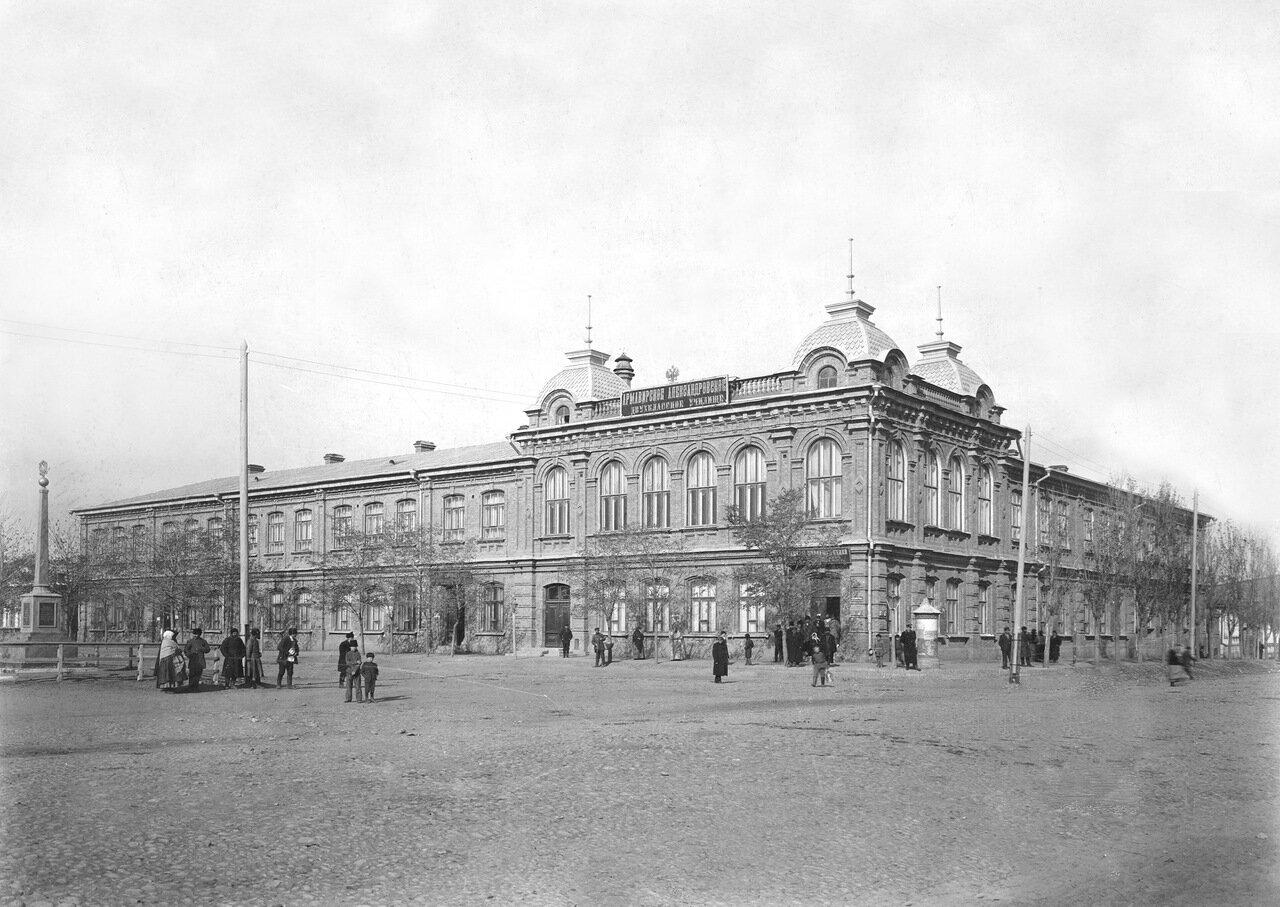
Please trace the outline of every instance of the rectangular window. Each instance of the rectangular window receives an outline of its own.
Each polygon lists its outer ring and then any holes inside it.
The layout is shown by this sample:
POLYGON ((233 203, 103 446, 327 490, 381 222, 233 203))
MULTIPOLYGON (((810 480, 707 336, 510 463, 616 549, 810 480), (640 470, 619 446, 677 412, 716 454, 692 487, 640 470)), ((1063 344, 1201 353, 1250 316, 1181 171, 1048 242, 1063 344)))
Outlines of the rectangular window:
POLYGON ((1011 497, 1011 539, 1016 542, 1021 540, 1023 508, 1022 503, 1022 495, 1021 491, 1013 491, 1011 497))
POLYGON ((484 586, 482 594, 483 606, 483 616, 485 629, 491 632, 500 632, 503 627, 503 608, 504 590, 501 584, 491 583, 484 586))
POLYGON ((405 535, 413 533, 416 529, 416 501, 411 499, 404 499, 397 502, 396 508, 396 529, 398 534, 405 535))
POLYGON ((279 512, 267 514, 268 553, 279 553, 283 551, 284 545, 283 513, 279 512))
POLYGON ((346 504, 334 508, 332 531, 334 547, 345 547, 352 528, 352 508, 346 504))
POLYGON ((604 596, 608 610, 607 626, 611 633, 626 633, 626 599, 625 590, 620 586, 614 586, 604 590, 604 596))
POLYGON ((384 526, 384 506, 380 503, 372 503, 365 506, 364 517, 364 533, 371 538, 377 538, 383 534, 384 526))
POLYGON ((250 515, 248 522, 248 545, 250 556, 258 554, 259 542, 258 519, 256 515, 250 515))
POLYGON ((1084 543, 1091 545, 1094 540, 1094 512, 1091 510, 1086 510, 1084 516, 1084 543))
POLYGON ((644 589, 649 629, 658 632, 665 632, 667 628, 667 622, 669 607, 669 586, 665 583, 648 583, 644 589))
POLYGON ((1065 550, 1071 550, 1070 517, 1070 504, 1066 502, 1060 502, 1057 515, 1057 525, 1058 543, 1061 548, 1065 550))
POLYGON ((963 633, 963 622, 959 599, 959 584, 954 581, 948 581, 946 585, 946 604, 944 616, 944 633, 963 633))
POLYGON ((312 511, 308 510, 297 511, 295 518, 295 551, 309 551, 312 546, 312 511))
POLYGON ((444 498, 443 524, 444 533, 443 537, 446 542, 462 541, 464 537, 465 498, 461 495, 451 495, 444 498))
POLYGON ((380 604, 375 603, 367 605, 364 622, 366 631, 372 633, 379 633, 383 631, 384 627, 384 620, 385 608, 380 604))
POLYGON ((482 540, 499 540, 505 537, 505 494, 499 491, 485 492, 482 498, 482 540))
POLYGON ((902 625, 901 604, 901 578, 891 576, 887 578, 886 587, 886 597, 889 613, 889 629, 895 630, 902 625))
POLYGON ((755 633, 766 632, 764 596, 760 587, 756 584, 747 583, 741 585, 740 590, 741 607, 740 626, 744 632, 755 633))
POLYGON ((1047 499, 1038 494, 1035 500, 1036 508, 1036 520, 1039 538, 1039 544, 1046 547, 1049 545, 1050 533, 1054 512, 1052 499, 1047 499))
POLYGON ((695 526, 712 525, 715 521, 715 512, 716 508, 715 495, 716 488, 712 487, 693 487, 688 490, 688 525, 695 526))
POLYGON ((601 531, 618 531, 626 528, 626 497, 624 493, 614 495, 602 495, 601 500, 601 531))
POLYGON ((646 528, 667 528, 669 524, 669 505, 670 491, 647 491, 643 494, 644 504, 644 524, 646 528))
POLYGON ((978 588, 978 604, 979 632, 983 634, 989 634, 993 632, 993 616, 990 610, 990 586, 981 584, 978 588))
POLYGON ((714 583, 700 582, 691 583, 692 627, 693 632, 712 632, 716 627, 715 605, 716 601, 716 587, 714 583))

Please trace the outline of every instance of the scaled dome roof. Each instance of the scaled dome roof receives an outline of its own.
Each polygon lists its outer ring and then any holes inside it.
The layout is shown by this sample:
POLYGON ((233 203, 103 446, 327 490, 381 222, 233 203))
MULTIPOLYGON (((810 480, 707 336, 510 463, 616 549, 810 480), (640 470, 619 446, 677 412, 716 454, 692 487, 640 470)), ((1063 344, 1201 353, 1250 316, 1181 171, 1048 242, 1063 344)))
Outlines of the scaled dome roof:
POLYGON ((792 368, 799 368, 807 357, 818 349, 831 348, 840 352, 848 362, 872 359, 884 361, 889 351, 899 348, 895 341, 869 320, 875 308, 857 299, 826 305, 826 309, 830 316, 828 320, 812 331, 796 348, 792 361, 792 368))
POLYGON ((985 383, 975 371, 957 357, 962 347, 957 344, 947 341, 938 341, 918 347, 923 357, 911 366, 910 372, 930 383, 963 396, 976 396, 977 392, 985 383))
POLYGON ((575 402, 608 399, 618 397, 630 387, 625 380, 605 367, 609 354, 589 348, 567 353, 571 364, 562 369, 545 383, 536 399, 536 406, 541 407, 550 393, 560 390, 567 392, 575 402))

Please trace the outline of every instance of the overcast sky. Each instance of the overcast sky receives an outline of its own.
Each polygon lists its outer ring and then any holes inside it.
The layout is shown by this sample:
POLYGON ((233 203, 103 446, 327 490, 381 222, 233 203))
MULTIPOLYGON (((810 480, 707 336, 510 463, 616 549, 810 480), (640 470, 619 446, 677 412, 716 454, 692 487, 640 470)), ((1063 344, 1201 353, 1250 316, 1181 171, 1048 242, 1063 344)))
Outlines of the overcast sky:
POLYGON ((233 352, 244 338, 252 350, 251 460, 274 469, 319 463, 327 451, 354 458, 406 453, 417 438, 452 446, 498 440, 525 422, 522 410, 583 339, 586 294, 594 296, 595 346, 635 358, 636 387, 660 383, 671 364, 685 377, 766 374, 789 367, 793 348, 844 292, 852 236, 857 290, 911 360, 935 332, 935 286, 942 284, 946 336, 993 389, 1010 425, 1033 428, 1033 457, 1100 478, 1124 469, 1150 484, 1167 478, 1210 511, 1280 533, 1277 291, 1280 284, 1280 37, 1274 3, 1193 3, 951 3, 414 3, 0 4, 0 515, 30 522, 38 460, 50 461, 54 512, 236 472, 238 371, 233 352), (388 373, 385 385, 320 374, 316 362, 388 373))

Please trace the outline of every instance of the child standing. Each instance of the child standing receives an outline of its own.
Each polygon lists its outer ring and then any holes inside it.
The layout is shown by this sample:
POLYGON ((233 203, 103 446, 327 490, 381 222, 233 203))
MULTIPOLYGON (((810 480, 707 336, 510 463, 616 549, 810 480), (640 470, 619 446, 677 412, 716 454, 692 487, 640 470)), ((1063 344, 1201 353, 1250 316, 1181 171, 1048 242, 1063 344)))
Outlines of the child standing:
POLYGON ((359 670, 363 681, 366 700, 370 702, 374 700, 375 687, 379 669, 375 662, 373 653, 367 653, 365 662, 361 665, 359 670))

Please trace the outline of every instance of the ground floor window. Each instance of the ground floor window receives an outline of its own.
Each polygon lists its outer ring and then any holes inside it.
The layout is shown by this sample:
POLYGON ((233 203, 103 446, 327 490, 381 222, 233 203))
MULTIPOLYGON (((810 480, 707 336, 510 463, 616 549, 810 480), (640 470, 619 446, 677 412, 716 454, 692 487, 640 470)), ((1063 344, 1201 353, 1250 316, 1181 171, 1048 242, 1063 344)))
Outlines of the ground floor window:
POLYGON ((504 592, 503 585, 496 583, 490 583, 483 586, 482 593, 483 616, 485 629, 491 632, 500 632, 503 628, 503 614, 504 592))
POLYGON ((668 624, 670 591, 667 583, 658 581, 646 584, 644 592, 646 605, 646 614, 649 629, 654 632, 666 632, 668 624))
POLYGON ((716 596, 716 586, 714 582, 696 580, 691 583, 691 614, 692 620, 691 629, 695 632, 712 632, 716 627, 716 616, 715 612, 716 596))
POLYGON ((750 583, 743 583, 740 588, 741 607, 740 626, 744 632, 753 633, 766 632, 764 596, 762 590, 758 584, 750 583))

